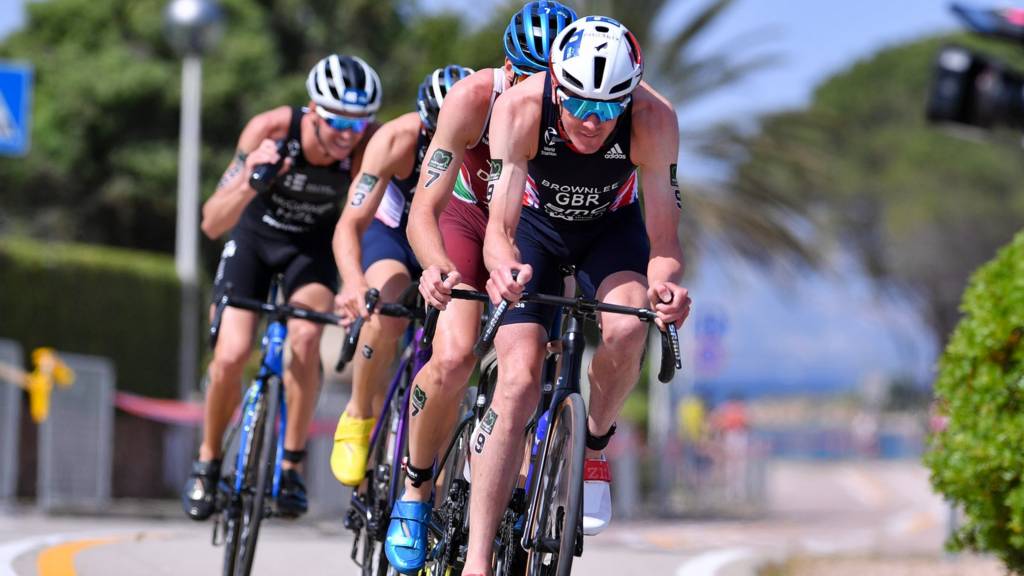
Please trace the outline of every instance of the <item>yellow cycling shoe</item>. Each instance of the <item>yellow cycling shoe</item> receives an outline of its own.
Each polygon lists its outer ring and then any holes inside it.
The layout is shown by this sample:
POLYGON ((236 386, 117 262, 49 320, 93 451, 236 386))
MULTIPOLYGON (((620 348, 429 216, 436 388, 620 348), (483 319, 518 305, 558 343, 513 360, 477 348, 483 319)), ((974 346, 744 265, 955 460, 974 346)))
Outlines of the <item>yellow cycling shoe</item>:
POLYGON ((343 413, 339 420, 334 436, 334 443, 331 458, 331 468, 334 475, 342 484, 350 486, 358 486, 365 477, 365 469, 368 455, 370 438, 375 424, 375 418, 359 419, 350 417, 347 413, 343 413))

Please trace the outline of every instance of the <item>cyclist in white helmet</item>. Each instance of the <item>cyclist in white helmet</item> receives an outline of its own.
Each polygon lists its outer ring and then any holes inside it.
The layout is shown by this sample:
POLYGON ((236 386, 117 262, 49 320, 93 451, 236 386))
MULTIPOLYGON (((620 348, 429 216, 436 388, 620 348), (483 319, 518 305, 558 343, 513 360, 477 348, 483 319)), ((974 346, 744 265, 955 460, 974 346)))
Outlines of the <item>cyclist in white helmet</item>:
MULTIPOLYGON (((320 60, 311 70, 306 83, 310 101, 307 107, 281 106, 253 117, 242 131, 235 156, 202 211, 202 231, 213 240, 230 231, 215 278, 215 297, 230 285, 234 295, 264 300, 274 275, 284 274, 284 295, 291 304, 328 312, 339 284, 330 241, 353 175, 359 170, 367 137, 376 127, 374 116, 381 104, 381 85, 377 73, 359 57, 333 54, 320 60), (284 161, 266 191, 258 193, 250 184, 250 176, 256 166, 274 163, 284 161)), ((202 444, 182 496, 186 512, 193 520, 206 520, 214 511, 216 488, 220 475, 222 436, 240 400, 240 381, 251 352, 257 317, 254 312, 228 307, 224 310, 219 335, 210 366, 202 444)), ((305 488, 298 468, 305 454, 305 444, 318 393, 320 377, 320 325, 301 320, 288 321, 290 359, 284 378, 289 409, 278 511, 283 516, 299 516, 307 510, 305 488)))
MULTIPOLYGON (((677 232, 681 206, 675 174, 679 142, 676 114, 671 105, 642 81, 643 61, 639 43, 623 25, 609 18, 589 15, 570 24, 553 40, 548 69, 509 89, 495 104, 490 127, 493 193, 484 249, 485 262, 491 274, 486 287, 493 301, 517 301, 522 292, 561 293, 561 265, 575 265, 578 285, 586 295, 610 303, 656 310, 660 323, 681 324, 689 312, 688 291, 678 285, 683 272, 683 257, 677 232), (638 198, 641 187, 645 196, 642 208, 638 198)), ((488 574, 495 531, 512 490, 523 449, 523 430, 538 404, 544 346, 553 308, 528 304, 511 307, 495 339, 499 365, 497 389, 491 404, 493 427, 480 433, 484 442, 473 458, 469 548, 463 575, 488 574)), ((588 369, 591 388, 587 428, 583 526, 584 534, 598 534, 610 521, 610 473, 602 452, 614 432, 614 421, 639 375, 648 326, 630 315, 600 314, 601 342, 588 369)))
POLYGON ((437 121, 437 129, 421 168, 420 181, 410 211, 409 239, 424 270, 418 288, 430 305, 446 310, 439 317, 430 360, 419 372, 412 386, 405 491, 393 507, 385 545, 388 561, 399 573, 418 573, 427 558, 427 534, 433 494, 433 460, 450 437, 458 416, 458 408, 476 361, 472 351, 482 310, 481 303, 451 299, 452 288, 483 289, 488 276, 481 255, 487 219, 489 153, 487 131, 490 114, 501 93, 517 82, 544 69, 552 39, 577 16, 570 8, 550 0, 529 1, 511 18, 503 36, 505 57, 504 66, 480 70, 457 84, 446 97, 437 121))
POLYGON ((394 302, 411 282, 420 276, 420 266, 406 237, 409 210, 420 175, 420 167, 436 127, 439 110, 448 92, 456 82, 472 74, 473 70, 452 64, 435 70, 426 76, 418 90, 416 112, 410 112, 384 124, 369 141, 361 170, 350 191, 348 205, 338 223, 334 238, 335 256, 342 279, 342 291, 335 300, 338 313, 351 321, 360 316, 368 318, 361 331, 360 345, 373 351, 371 358, 359 353, 354 357, 352 395, 337 425, 331 459, 332 471, 341 483, 356 487, 364 478, 370 438, 375 421, 374 400, 383 395, 388 374, 397 349, 397 343, 407 324, 407 320, 367 314, 364 298, 369 287, 378 288, 383 302, 394 302))

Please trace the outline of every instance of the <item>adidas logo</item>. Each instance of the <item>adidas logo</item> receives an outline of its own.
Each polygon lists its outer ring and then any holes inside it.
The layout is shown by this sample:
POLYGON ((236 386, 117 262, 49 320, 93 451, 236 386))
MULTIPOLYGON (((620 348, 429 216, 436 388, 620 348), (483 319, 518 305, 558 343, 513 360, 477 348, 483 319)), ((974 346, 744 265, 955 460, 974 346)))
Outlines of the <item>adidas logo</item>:
POLYGON ((615 143, 606 153, 604 156, 605 159, 610 159, 625 160, 626 157, 621 148, 619 143, 615 143))

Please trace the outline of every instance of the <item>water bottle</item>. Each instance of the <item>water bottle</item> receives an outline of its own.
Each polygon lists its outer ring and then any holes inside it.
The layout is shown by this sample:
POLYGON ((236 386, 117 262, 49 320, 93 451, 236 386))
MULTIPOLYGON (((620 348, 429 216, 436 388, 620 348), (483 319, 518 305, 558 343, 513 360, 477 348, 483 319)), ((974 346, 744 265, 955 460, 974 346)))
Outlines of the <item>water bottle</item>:
POLYGON ((539 445, 543 443, 546 437, 548 425, 548 416, 549 412, 545 411, 538 420, 533 446, 531 452, 531 458, 535 459, 538 451, 539 445))
POLYGON ((531 451, 530 464, 527 475, 526 486, 530 486, 532 482, 532 476, 539 447, 545 440, 548 426, 548 416, 549 412, 545 411, 538 420, 531 451))

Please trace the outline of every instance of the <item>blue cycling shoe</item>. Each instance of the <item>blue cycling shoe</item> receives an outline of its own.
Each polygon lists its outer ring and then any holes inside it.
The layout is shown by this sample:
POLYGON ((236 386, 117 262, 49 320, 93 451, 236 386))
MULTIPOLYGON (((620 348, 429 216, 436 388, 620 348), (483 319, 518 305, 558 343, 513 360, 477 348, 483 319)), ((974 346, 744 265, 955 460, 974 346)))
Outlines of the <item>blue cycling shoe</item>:
POLYGON ((428 527, 432 506, 429 502, 399 501, 393 507, 391 518, 384 547, 388 561, 395 569, 404 574, 415 574, 424 566, 427 553, 427 543, 428 527))

